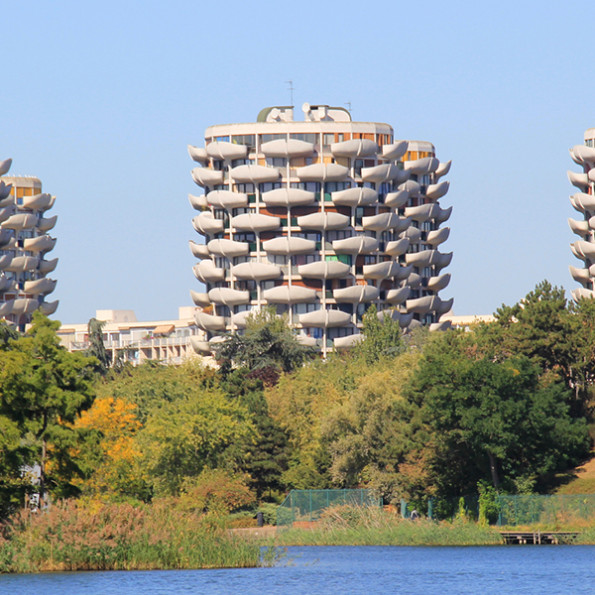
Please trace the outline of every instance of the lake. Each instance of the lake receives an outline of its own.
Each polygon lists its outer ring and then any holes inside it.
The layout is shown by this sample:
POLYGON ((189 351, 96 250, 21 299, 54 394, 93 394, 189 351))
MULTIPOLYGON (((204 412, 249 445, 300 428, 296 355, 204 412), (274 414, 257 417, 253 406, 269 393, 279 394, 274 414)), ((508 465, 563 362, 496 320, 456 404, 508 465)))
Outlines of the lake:
POLYGON ((228 570, 152 571, 62 573, 30 575, 0 575, 0 593, 47 595, 99 595, 212 593, 217 594, 322 593, 363 593, 478 594, 482 595, 516 593, 580 594, 595 593, 595 546, 493 546, 489 547, 289 547, 280 561, 272 568, 228 570))

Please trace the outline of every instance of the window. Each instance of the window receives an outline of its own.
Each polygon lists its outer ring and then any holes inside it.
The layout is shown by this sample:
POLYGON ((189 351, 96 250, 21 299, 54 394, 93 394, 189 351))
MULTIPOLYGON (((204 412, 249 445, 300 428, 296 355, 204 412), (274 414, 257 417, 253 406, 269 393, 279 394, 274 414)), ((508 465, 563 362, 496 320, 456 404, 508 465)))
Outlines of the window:
POLYGON ((287 159, 286 158, 278 157, 267 157, 266 160, 266 164, 270 166, 277 167, 286 167, 287 163, 287 159))
POLYGON ((255 135, 233 135, 231 138, 231 142, 234 144, 244 145, 249 147, 250 150, 255 148, 255 135))
POLYGON ((262 134, 260 138, 261 143, 272 142, 270 141, 279 140, 286 140, 287 136, 286 134, 262 134))
POLYGON ((317 144, 318 142, 318 134, 310 134, 292 133, 289 138, 299 140, 313 144, 317 144))

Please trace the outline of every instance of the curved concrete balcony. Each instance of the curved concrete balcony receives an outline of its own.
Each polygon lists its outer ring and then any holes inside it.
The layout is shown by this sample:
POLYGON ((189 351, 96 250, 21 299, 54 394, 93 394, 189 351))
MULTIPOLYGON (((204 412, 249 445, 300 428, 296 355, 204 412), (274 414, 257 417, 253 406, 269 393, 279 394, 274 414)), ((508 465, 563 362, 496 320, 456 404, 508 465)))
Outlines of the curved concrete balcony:
POLYGON ((333 296, 336 302, 341 303, 365 303, 370 302, 378 298, 379 294, 379 290, 375 287, 371 285, 353 285, 352 287, 340 288, 333 290, 333 296))
POLYGON ((444 321, 440 321, 435 323, 431 323, 429 326, 429 331, 431 332, 440 331, 444 331, 449 330, 452 326, 452 324, 450 320, 446 320, 444 321))
POLYGON ((225 277, 225 270, 221 268, 216 267, 215 263, 211 260, 204 260, 193 266, 193 273, 198 280, 204 283, 212 283, 224 281, 225 277))
POLYGON ((411 226, 404 231, 404 232, 400 234, 401 238, 405 238, 409 239, 411 243, 418 242, 421 238, 421 229, 411 226))
POLYGON ((572 299, 577 302, 581 299, 595 299, 595 291, 584 288, 578 288, 571 291, 572 299))
POLYGON ((389 255, 394 256, 398 256, 404 254, 408 249, 411 241, 407 238, 403 238, 398 240, 387 242, 385 246, 384 252, 389 255))
POLYGON ((359 235, 333 241, 332 246, 333 251, 338 254, 369 254, 376 251, 378 248, 378 240, 369 236, 359 235))
POLYGON ((362 227, 366 230, 379 232, 391 229, 397 232, 405 230, 409 227, 411 220, 407 218, 401 218, 395 213, 391 212, 388 212, 362 218, 362 227))
POLYGON ((332 200, 335 205, 355 207, 374 204, 378 201, 378 196, 376 191, 370 188, 364 187, 353 187, 344 190, 332 192, 332 200))
POLYGON ((188 152, 191 159, 203 165, 207 164, 208 160, 209 160, 208 155, 205 148, 201 148, 191 145, 187 145, 188 152))
POLYGON ((447 273, 439 276, 429 277, 427 284, 427 289, 431 291, 437 292, 447 287, 451 279, 451 275, 447 273))
POLYGON ((447 227, 436 230, 428 231, 427 235, 426 242, 431 245, 435 247, 441 244, 447 240, 450 234, 450 227, 447 227))
POLYGON ((296 172, 297 177, 303 182, 311 181, 326 182, 341 181, 346 179, 349 174, 349 169, 341 165, 334 163, 329 163, 327 164, 321 163, 309 165, 297 169, 296 172))
POLYGON ((216 304, 222 304, 231 307, 238 305, 250 303, 250 295, 249 291, 238 290, 227 287, 223 287, 221 288, 213 288, 208 292, 208 296, 211 301, 216 304))
POLYGON ((435 184, 428 185, 426 191, 426 195, 429 199, 434 200, 440 199, 442 197, 448 192, 450 183, 446 181, 435 184))
POLYGON ((39 303, 38 299, 30 298, 16 298, 13 303, 12 308, 11 314, 16 316, 24 314, 32 314, 35 310, 39 308, 39 303))
POLYGON ((426 314, 435 311, 441 302, 440 298, 437 296, 422 296, 424 297, 406 300, 405 305, 408 313, 426 314))
POLYGON ((52 293, 55 289, 57 282, 58 281, 43 277, 39 279, 27 281, 24 284, 24 288, 23 290, 25 294, 47 294, 52 293))
POLYGON ((584 285, 592 281, 592 279, 588 269, 580 269, 573 266, 569 266, 569 271, 573 279, 578 282, 584 285))
POLYGON ((347 325, 351 322, 351 315, 347 313, 337 310, 328 310, 323 308, 306 313, 299 316, 299 321, 303 327, 311 327, 324 328, 339 327, 347 325))
POLYGON ((419 159, 410 161, 405 161, 403 165, 405 170, 411 174, 423 175, 432 173, 436 171, 440 164, 439 160, 434 157, 427 157, 419 159))
POLYGON ((0 223, 2 223, 9 219, 14 213, 14 208, 11 206, 6 206, 8 207, 0 208, 0 223))
POLYGON ((214 207, 230 210, 236 208, 246 207, 248 204, 248 198, 247 194, 225 190, 215 190, 208 193, 206 196, 208 203, 214 207))
POLYGON ((39 218, 37 215, 28 213, 17 213, 10 216, 1 224, 3 229, 12 229, 16 231, 27 230, 35 228, 38 224, 39 218))
POLYGON ((401 281, 409 278, 410 274, 413 269, 412 265, 407 266, 399 265, 399 269, 398 270, 393 277, 395 281, 401 281))
POLYGON ((228 161, 236 159, 242 159, 246 157, 248 152, 248 147, 244 145, 231 143, 226 141, 211 141, 206 147, 206 152, 209 157, 218 160, 228 161))
POLYGON ((53 259, 49 260, 40 259, 39 262, 38 269, 40 273, 46 274, 54 271, 58 263, 58 257, 53 259))
POLYGON ((413 198, 415 197, 419 197, 421 189, 420 185, 417 181, 413 180, 407 180, 407 181, 399 185, 399 190, 408 192, 409 196, 413 198))
POLYGON ((298 334, 296 337, 297 341, 303 346, 310 347, 316 347, 317 343, 316 338, 302 334, 298 334))
POLYGON ((441 209, 437 203, 428 203, 424 204, 405 208, 405 216, 406 216, 415 221, 422 222, 428 221, 434 218, 440 213, 441 209))
POLYGON ((401 268, 398 262, 392 261, 388 261, 379 263, 366 265, 363 266, 363 274, 365 279, 376 279, 378 280, 393 277, 399 274, 401 268))
POLYGON ((12 162, 12 158, 10 158, 0 161, 0 176, 2 176, 6 174, 10 169, 12 162))
POLYGON ((398 166, 388 163, 361 169, 361 176, 363 181, 374 183, 380 183, 392 181, 396 181, 398 183, 405 182, 409 177, 410 173, 401 169, 398 166))
POLYGON ((591 231, 589 221, 584 221, 586 220, 579 221, 569 218, 568 221, 569 226, 572 232, 582 237, 586 236, 591 231))
POLYGON ((262 246, 268 255, 294 255, 310 253, 314 251, 316 247, 316 243, 314 241, 299 237, 289 236, 282 236, 263 242, 262 246))
POLYGON ((440 208, 435 216, 435 218, 436 222, 440 224, 445 222, 450 218, 452 211, 453 207, 452 206, 445 209, 440 208))
POLYGON ((318 261, 298 266, 298 274, 303 278, 326 279, 343 278, 348 276, 350 272, 350 266, 339 261, 318 261))
POLYGON ((397 310, 391 309, 387 309, 381 311, 377 313, 377 316, 380 321, 387 319, 400 322, 401 318, 401 314, 397 310))
POLYGON ((270 207, 291 207, 309 205, 315 203, 315 193, 300 189, 294 188, 279 188, 263 193, 261 197, 265 204, 270 207))
POLYGON ((207 293, 197 292, 191 289, 190 294, 191 298, 194 304, 199 307, 203 307, 203 308, 207 306, 211 303, 207 293))
POLYGON ((0 247, 3 247, 7 245, 13 238, 13 234, 11 230, 8 230, 0 229, 0 247))
POLYGON ((595 182, 595 168, 593 168, 587 172, 587 177, 589 182, 595 182))
POLYGON ((59 300, 56 300, 52 302, 43 302, 39 305, 39 309, 44 315, 49 316, 53 314, 54 314, 57 309, 59 304, 59 300))
POLYGON ((420 252, 405 254, 405 259, 406 263, 419 268, 430 266, 436 266, 442 268, 450 264, 452 257, 452 252, 447 254, 440 253, 436 250, 425 250, 420 252))
POLYGON ((440 302, 436 308, 436 313, 439 317, 440 316, 447 313, 447 312, 451 311, 454 302, 454 298, 451 298, 447 300, 440 300, 440 302))
POLYGON ((275 168, 258 165, 241 165, 232 169, 230 174, 236 183, 247 183, 258 184, 268 182, 273 182, 278 180, 280 176, 279 170, 275 168))
POLYGON ((40 261, 39 257, 27 256, 17 256, 11 259, 11 262, 3 269, 10 272, 17 272, 34 271, 38 268, 40 261))
POLYGON ((333 343, 335 349, 340 350, 345 349, 349 349, 364 339, 363 335, 359 333, 354 333, 354 334, 342 337, 338 337, 334 338, 333 343))
POLYGON ((204 341, 198 336, 194 335, 189 337, 190 343, 193 349, 197 354, 202 355, 208 355, 212 352, 208 341, 204 341))
POLYGON ((202 211, 208 208, 208 203, 205 195, 196 196, 188 193, 188 199, 191 205, 195 210, 202 211))
POLYGON ((374 141, 366 139, 354 139, 331 144, 331 152, 334 157, 343 157, 352 158, 376 155, 378 153, 379 147, 374 141))
POLYGON ((569 151, 572 159, 578 164, 585 166, 592 167, 595 165, 595 148, 589 147, 585 145, 576 145, 569 151))
POLYGON ((52 229, 55 225, 57 221, 57 215, 47 218, 39 217, 37 225, 37 229, 42 232, 46 232, 52 229))
POLYGON ((190 240, 189 245, 191 252, 197 259, 207 259, 211 257, 210 253, 206 245, 202 244, 198 244, 192 240, 190 240))
POLYGON ((221 170, 215 170, 208 168, 197 167, 192 170, 191 174, 194 181, 197 185, 204 187, 211 187, 222 184, 224 180, 224 172, 221 170))
POLYGON ((579 192, 569 197, 572 205, 576 210, 580 212, 591 211, 595 210, 595 195, 591 195, 583 192, 579 192))
POLYGON ((290 286, 286 285, 282 285, 268 289, 263 292, 263 296, 266 301, 273 304, 306 303, 317 302, 316 290, 300 286, 294 285, 290 286))
POLYGON ((233 325, 237 328, 241 329, 246 328, 249 317, 257 311, 252 309, 250 310, 245 310, 235 314, 231 316, 231 321, 233 325))
POLYGON ((280 226, 281 222, 280 218, 262 214, 260 213, 246 213, 235 216, 231 220, 231 225, 236 229, 240 231, 249 231, 257 233, 259 232, 277 230, 280 226))
POLYGON ((395 209, 404 206, 407 202, 409 198, 409 192, 405 190, 399 190, 386 194, 384 202, 385 206, 395 209))
POLYGON ((404 286, 404 287, 393 289, 387 291, 385 300, 391 304, 401 304, 410 296, 411 290, 409 286, 404 286))
POLYGON ((395 161, 402 157, 407 151, 408 147, 408 141, 398 141, 392 144, 382 146, 382 159, 388 161, 395 161))
POLYGON ((437 180, 445 175, 449 173, 451 167, 452 161, 450 160, 446 162, 441 162, 435 172, 434 171, 435 179, 437 180))
POLYGON ((0 207, 8 206, 14 204, 13 196, 11 196, 12 184, 7 184, 0 179, 0 207))
POLYGON ((418 289, 421 287, 422 283, 422 276, 417 273, 412 272, 408 275, 407 280, 407 285, 412 289, 418 289))
POLYGON ((3 254, 5 255, 0 255, 0 270, 6 270, 10 265, 13 259, 13 257, 9 254, 3 254))
POLYGON ((222 316, 217 316, 208 314, 199 311, 194 313, 194 318, 196 323, 198 327, 204 330, 212 331, 225 330, 226 326, 226 319, 222 316))
POLYGON ((211 349, 211 351, 218 345, 228 340, 228 337, 219 335, 218 335, 211 337, 208 342, 211 349))
POLYGON ((0 302, 0 316, 6 316, 12 313, 13 308, 14 304, 14 300, 12 299, 5 302, 0 302))
POLYGON ((583 191, 587 190, 589 187, 589 182, 588 175, 584 173, 578 173, 570 171, 567 171, 567 175, 569 180, 571 184, 583 191))
POLYGON ((311 229, 323 231, 344 229, 350 224, 350 218, 346 215, 334 212, 318 212, 298 217, 297 220, 298 226, 304 229, 311 229))
POLYGON ((222 256, 229 259, 240 256, 246 256, 249 252, 249 244, 245 242, 236 241, 228 239, 215 239, 208 242, 207 246, 208 252, 217 256, 222 256))
POLYGON ((200 234, 206 236, 223 232, 224 226, 223 220, 215 219, 212 213, 208 211, 206 211, 196 216, 192 219, 192 224, 195 230, 200 234))
POLYGON ((1 293, 14 290, 16 286, 16 284, 14 280, 8 278, 2 277, 0 277, 0 291, 1 293))
POLYGON ((253 280, 257 281, 272 280, 279 278, 282 273, 281 269, 277 266, 269 263, 254 262, 250 261, 250 262, 241 263, 232 267, 231 274, 236 278, 242 280, 253 280))
POLYGON ((57 239, 44 234, 33 238, 28 238, 24 240, 23 244, 24 250, 34 252, 48 252, 52 250, 55 246, 57 239))
POLYGON ((260 150, 266 157, 279 158, 284 158, 289 159, 293 157, 303 157, 312 155, 314 151, 314 144, 296 139, 279 139, 260 144, 260 150))
POLYGON ((22 208, 24 209, 40 211, 45 211, 51 208, 55 201, 55 197, 53 197, 48 193, 42 193, 31 196, 27 196, 23 197, 22 208))
POLYGON ((570 245, 573 253, 577 258, 584 260, 595 260, 595 243, 588 242, 583 240, 578 240, 570 245))

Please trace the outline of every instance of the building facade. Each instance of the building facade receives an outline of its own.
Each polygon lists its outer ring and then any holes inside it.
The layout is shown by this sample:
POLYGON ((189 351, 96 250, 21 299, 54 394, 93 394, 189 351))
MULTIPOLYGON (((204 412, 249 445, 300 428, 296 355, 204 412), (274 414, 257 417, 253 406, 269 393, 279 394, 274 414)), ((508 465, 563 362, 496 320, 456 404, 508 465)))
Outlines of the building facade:
MULTIPOLYGON (((197 356, 191 341, 204 340, 204 333, 198 330, 194 321, 194 307, 179 307, 178 319, 157 321, 138 321, 133 310, 96 310, 96 319, 105 323, 102 329, 104 345, 112 364, 118 360, 131 363, 136 366, 149 361, 156 361, 166 364, 179 364, 185 360, 197 356)), ((63 324, 57 333, 62 345, 70 351, 85 351, 90 347, 87 322, 75 324, 63 324)))
POLYGON ((7 176, 12 160, 8 159, 0 163, 0 317, 16 325, 22 330, 30 322, 32 313, 38 309, 48 315, 54 314, 58 306, 58 301, 46 301, 47 296, 55 290, 56 281, 47 277, 56 267, 58 260, 47 257, 57 241, 47 233, 56 225, 57 216, 48 217, 47 212, 55 203, 55 196, 42 192, 42 184, 38 178, 30 176, 7 176))
POLYGON ((448 285, 451 276, 443 271, 453 256, 438 249, 448 237, 450 228, 442 227, 452 213, 438 204, 450 185, 442 179, 449 171, 450 162, 442 163, 436 158, 434 145, 426 141, 395 141, 392 127, 385 123, 353 122, 349 112, 343 108, 303 105, 304 121, 294 121, 292 106, 264 108, 254 123, 209 126, 205 133, 205 147, 188 146, 191 158, 199 164, 192 171, 193 180, 204 192, 200 195, 189 195, 190 205, 199 212, 191 222, 203 241, 190 241, 190 250, 199 261, 192 270, 205 289, 190 292, 197 307, 196 324, 208 334, 206 340, 196 344, 197 350, 207 353, 225 332, 241 332, 251 311, 272 306, 297 330, 299 341, 322 350, 347 348, 360 338, 363 314, 374 303, 380 316, 392 316, 405 330, 421 323, 438 330, 449 325, 440 318, 451 309, 452 301, 439 298, 439 292, 448 285))

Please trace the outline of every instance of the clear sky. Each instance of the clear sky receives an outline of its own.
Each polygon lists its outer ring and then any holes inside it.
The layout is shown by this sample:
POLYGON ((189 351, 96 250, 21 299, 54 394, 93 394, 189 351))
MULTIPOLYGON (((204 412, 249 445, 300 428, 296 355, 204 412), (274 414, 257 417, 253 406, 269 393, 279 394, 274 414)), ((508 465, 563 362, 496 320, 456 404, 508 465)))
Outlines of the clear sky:
POLYGON ((451 285, 440 295, 455 298, 455 314, 492 313, 500 304, 516 302, 544 278, 570 289, 577 286, 568 273, 568 264, 580 265, 568 247, 576 239, 567 226, 567 217, 580 218, 567 199, 575 190, 566 179, 566 169, 578 170, 567 150, 582 141, 584 129, 595 126, 595 81, 591 38, 595 12, 594 2, 461 2, 457 1, 291 2, 106 0, 99 2, 30 0, 2 4, 2 89, 0 93, 0 159, 13 157, 12 173, 41 177, 44 190, 58 196, 52 212, 60 217, 52 233, 59 239, 53 254, 61 259, 53 275, 59 283, 51 299, 61 299, 56 317, 65 322, 86 322, 99 309, 134 309, 141 320, 176 318, 178 306, 192 305, 188 290, 200 288, 190 269, 195 262, 188 249, 188 239, 201 239, 192 229, 188 193, 201 194, 189 175, 194 164, 186 153, 186 144, 202 145, 205 128, 211 124, 254 121, 261 107, 289 103, 288 79, 293 79, 298 118, 302 102, 352 106, 353 120, 389 122, 395 129, 395 138, 433 141, 441 160, 453 159, 450 191, 440 203, 454 206, 450 239, 441 249, 454 252, 451 285))

